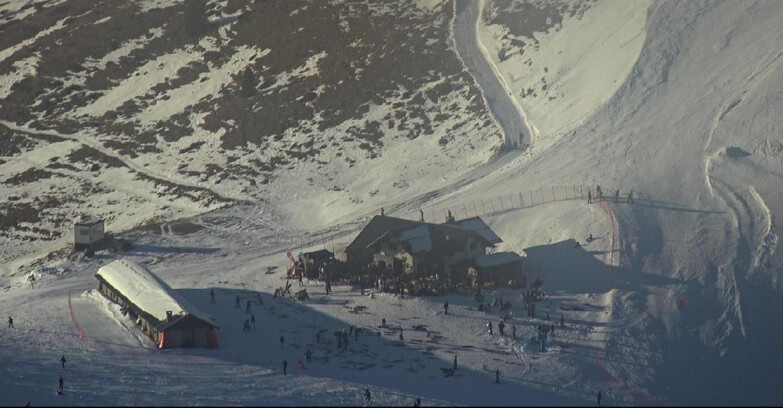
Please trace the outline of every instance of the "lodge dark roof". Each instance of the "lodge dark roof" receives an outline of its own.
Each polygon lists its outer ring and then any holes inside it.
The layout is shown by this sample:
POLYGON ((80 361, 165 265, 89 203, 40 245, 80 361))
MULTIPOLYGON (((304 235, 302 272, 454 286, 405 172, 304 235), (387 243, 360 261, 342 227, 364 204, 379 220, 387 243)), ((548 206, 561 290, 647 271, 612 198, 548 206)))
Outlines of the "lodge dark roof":
POLYGON ((453 224, 434 224, 384 216, 375 216, 350 245, 346 248, 346 252, 357 251, 363 251, 392 236, 402 243, 409 251, 418 252, 434 250, 438 251, 454 246, 453 241, 463 241, 471 237, 489 247, 493 242, 476 230, 453 224))
POLYGON ((307 259, 320 260, 327 260, 333 258, 334 258, 334 254, 332 252, 325 249, 324 249, 316 251, 303 253, 305 254, 302 255, 307 259))
POLYGON ((349 245, 345 250, 347 252, 356 252, 365 250, 369 245, 387 231, 395 232, 400 230, 417 226, 424 223, 404 219, 386 216, 375 215, 365 227, 349 245))

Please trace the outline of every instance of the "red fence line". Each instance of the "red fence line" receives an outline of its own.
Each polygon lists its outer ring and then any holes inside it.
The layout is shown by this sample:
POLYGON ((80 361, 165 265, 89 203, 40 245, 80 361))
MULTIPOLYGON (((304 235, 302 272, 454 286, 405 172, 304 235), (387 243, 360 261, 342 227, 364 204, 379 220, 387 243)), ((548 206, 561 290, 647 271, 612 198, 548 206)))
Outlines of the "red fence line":
POLYGON ((78 331, 78 337, 80 338, 84 338, 84 332, 80 326, 76 317, 75 314, 74 310, 72 306, 71 297, 71 292, 69 292, 68 297, 68 304, 73 322, 78 331))

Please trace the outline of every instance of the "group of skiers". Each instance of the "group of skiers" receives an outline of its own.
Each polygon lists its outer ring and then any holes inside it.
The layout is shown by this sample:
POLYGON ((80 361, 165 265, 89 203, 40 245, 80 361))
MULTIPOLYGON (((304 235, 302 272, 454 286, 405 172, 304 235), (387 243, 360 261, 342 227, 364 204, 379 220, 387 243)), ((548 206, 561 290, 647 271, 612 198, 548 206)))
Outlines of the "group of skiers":
MULTIPOLYGON (((603 197, 603 192, 599 184, 596 188, 596 201, 602 201, 603 197)), ((633 191, 628 191, 626 203, 633 203, 633 191)), ((588 188, 588 203, 592 203, 593 199, 592 190, 588 188)), ((616 189, 614 196, 614 201, 619 202, 620 189, 616 189)))

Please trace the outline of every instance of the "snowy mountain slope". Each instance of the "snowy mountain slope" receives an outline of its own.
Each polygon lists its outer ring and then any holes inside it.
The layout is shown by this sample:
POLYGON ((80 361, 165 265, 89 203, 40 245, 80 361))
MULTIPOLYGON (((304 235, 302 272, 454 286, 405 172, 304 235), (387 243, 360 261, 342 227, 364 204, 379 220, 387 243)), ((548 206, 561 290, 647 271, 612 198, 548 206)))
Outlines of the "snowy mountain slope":
MULTIPOLYGON (((117 395, 147 403, 178 404, 189 394, 193 404, 209 404, 227 394, 235 404, 359 404, 364 386, 370 386, 380 404, 409 405, 415 395, 425 396, 425 404, 555 405, 593 403, 598 389, 610 405, 738 404, 780 404, 777 344, 783 329, 774 312, 780 309, 780 253, 778 249, 782 143, 775 113, 780 101, 781 5, 773 2, 691 2, 642 3, 632 16, 647 15, 643 31, 617 29, 609 43, 626 51, 641 40, 638 57, 607 58, 601 67, 580 65, 578 54, 537 58, 535 67, 560 62, 574 79, 599 72, 625 72, 606 94, 592 94, 589 87, 571 86, 568 98, 590 101, 574 112, 589 112, 574 129, 572 120, 528 116, 540 133, 530 150, 507 154, 482 166, 453 172, 421 159, 434 151, 422 138, 390 148, 381 161, 355 161, 355 172, 328 173, 334 183, 350 189, 323 192, 300 181, 322 176, 307 165, 293 166, 283 177, 287 183, 269 184, 268 202, 250 202, 125 234, 138 248, 126 255, 145 263, 198 307, 206 308, 208 288, 216 287, 227 300, 216 306, 222 347, 218 350, 161 352, 143 347, 128 347, 138 336, 122 334, 122 318, 84 292, 95 287, 94 271, 119 256, 102 252, 94 260, 70 261, 55 253, 40 264, 65 268, 39 270, 36 289, 30 288, 23 274, 4 273, 0 309, 14 315, 19 330, 2 330, 3 361, 11 361, 1 391, 10 403, 85 404, 117 403, 117 395), (540 277, 550 298, 538 306, 536 319, 524 318, 518 291, 502 290, 487 293, 514 301, 518 339, 485 333, 486 320, 499 321, 499 313, 481 314, 470 296, 399 299, 383 294, 370 299, 345 286, 326 298, 318 284, 307 285, 314 301, 305 305, 271 298, 286 264, 285 251, 341 247, 361 227, 363 218, 384 206, 389 214, 415 218, 420 208, 430 217, 469 202, 534 191, 542 194, 537 204, 496 211, 485 219, 504 241, 496 250, 525 252, 528 278, 540 277), (309 370, 296 371, 296 362, 319 329, 331 331, 352 325, 376 329, 382 316, 405 329, 404 344, 391 329, 379 338, 362 337, 347 354, 322 344, 309 370), (60 350, 74 356, 74 367, 91 366, 89 373, 68 375, 75 391, 62 400, 48 395, 60 350), (253 305, 264 325, 248 336, 240 331, 244 315, 230 305, 234 295, 252 296, 261 291, 266 305, 253 305), (555 323, 562 312, 566 324, 545 353, 529 342, 537 324, 555 323), (601 185, 609 202, 588 204, 583 193, 556 200, 554 186, 592 188, 601 185), (388 193, 389 175, 400 169, 416 177, 402 179, 417 186, 402 193, 388 193), (81 339, 66 302, 70 291, 76 319, 85 314, 87 340, 81 339), (443 378, 439 368, 449 367, 455 353, 460 357, 460 377, 443 378), (286 357, 294 379, 271 371, 286 357), (104 328, 93 319, 102 312, 114 326, 104 328), (616 188, 623 199, 632 189, 633 203, 612 200, 616 188), (453 316, 441 315, 444 300, 452 304, 453 316), (495 367, 501 370, 501 385, 492 385, 495 367), (279 349, 279 335, 287 337, 286 350, 279 349), (303 204, 292 203, 290 197, 307 197, 303 204), (127 349, 123 360, 110 355, 127 349), (134 385, 150 391, 134 395, 134 385)), ((628 13, 591 13, 612 3, 584 3, 584 13, 556 10, 562 38, 600 38, 608 26, 627 28, 628 13)), ((502 48, 489 35, 482 38, 488 51, 502 48)), ((530 3, 514 2, 497 10, 517 9, 530 3)), ((291 65, 307 73, 306 57, 291 65)), ((574 113, 553 101, 552 112, 574 113)), ((472 155, 468 159, 484 163, 491 155, 472 155)), ((509 25, 520 21, 495 18, 493 24, 509 25)))
MULTIPOLYGON (((137 225, 209 211, 230 202, 302 202, 303 209, 318 207, 325 200, 343 208, 369 200, 376 208, 397 195, 420 195, 432 189, 434 179, 396 159, 402 155, 414 162, 424 161, 450 178, 478 167, 498 150, 503 137, 494 126, 471 78, 458 60, 449 35, 451 8, 447 2, 426 2, 415 8, 393 3, 335 2, 278 3, 188 2, 138 2, 123 4, 70 1, 54 3, 16 2, 4 4, 0 61, 0 112, 5 142, 17 144, 19 139, 72 140, 103 154, 87 162, 119 159, 122 172, 168 185, 159 198, 182 202, 181 190, 199 192, 188 196, 189 206, 142 217, 109 207, 101 196, 68 192, 66 202, 84 202, 77 207, 48 205, 32 198, 48 187, 44 171, 60 179, 74 160, 67 153, 53 164, 43 162, 54 157, 43 151, 34 171, 17 150, 2 153, 3 174, 13 177, 26 171, 38 172, 38 177, 18 176, 12 188, 19 200, 2 202, 9 212, 23 212, 29 207, 44 215, 47 227, 35 238, 58 241, 40 251, 15 245, 25 234, 23 224, 5 225, 2 232, 7 244, 35 257, 67 242, 66 225, 81 215, 109 217, 108 230, 117 232, 137 225), (254 71, 255 89, 251 96, 240 96, 240 73, 249 68, 254 71), (395 173, 396 178, 367 180, 366 174, 395 173)), ((117 178, 116 186, 100 167, 81 183, 110 192, 123 189, 127 177, 117 178)), ((28 144, 34 157, 50 143, 28 144)), ((158 200, 141 196, 141 204, 160 207, 158 200)), ((327 225, 343 214, 331 215, 326 211, 321 222, 327 225)), ((133 191, 150 191, 151 187, 138 187, 133 191)))

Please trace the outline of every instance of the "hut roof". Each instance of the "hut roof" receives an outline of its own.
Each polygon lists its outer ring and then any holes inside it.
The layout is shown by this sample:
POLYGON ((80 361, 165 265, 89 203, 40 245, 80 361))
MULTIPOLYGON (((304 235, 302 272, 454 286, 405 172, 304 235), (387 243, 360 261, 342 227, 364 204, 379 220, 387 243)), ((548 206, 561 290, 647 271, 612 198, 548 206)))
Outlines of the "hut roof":
POLYGON ((495 233, 480 217, 474 217, 454 222, 447 224, 449 225, 474 231, 486 239, 492 245, 502 242, 502 239, 498 236, 495 233))
POLYGON ((484 255, 476 257, 475 262, 478 267, 489 267, 507 264, 517 262, 521 262, 524 258, 518 254, 514 252, 500 252, 496 253, 484 255))
POLYGON ((125 297, 142 311, 150 315, 162 323, 166 321, 166 312, 171 311, 173 316, 189 314, 214 326, 211 316, 199 310, 176 292, 167 284, 145 267, 131 260, 121 259, 99 268, 96 277, 107 283, 125 297))

